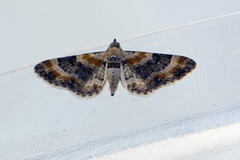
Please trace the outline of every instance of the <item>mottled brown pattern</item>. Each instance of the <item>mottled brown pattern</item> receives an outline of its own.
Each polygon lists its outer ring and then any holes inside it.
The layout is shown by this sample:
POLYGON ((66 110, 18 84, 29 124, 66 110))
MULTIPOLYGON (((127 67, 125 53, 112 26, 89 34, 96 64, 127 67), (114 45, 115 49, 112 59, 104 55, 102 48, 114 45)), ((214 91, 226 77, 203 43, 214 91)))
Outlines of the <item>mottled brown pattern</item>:
POLYGON ((82 82, 86 81, 93 73, 99 66, 98 67, 94 67, 87 65, 86 64, 79 61, 77 61, 77 57, 75 56, 71 56, 69 57, 57 58, 58 66, 58 67, 66 73, 70 75, 74 75, 75 76, 82 82))
POLYGON ((84 54, 82 55, 81 55, 78 57, 78 61, 84 61, 86 65, 94 66, 95 67, 99 67, 99 66, 102 62, 103 60, 99 58, 95 58, 94 55, 95 54, 84 54))
MULTIPOLYGON (((76 62, 76 60, 75 56, 70 56, 72 57, 67 57, 50 60, 45 61, 41 63, 40 63, 34 67, 36 73, 45 80, 51 84, 61 87, 66 88, 78 95, 82 96, 83 97, 87 96, 91 96, 95 94, 98 94, 102 89, 104 83, 104 77, 103 79, 104 73, 100 76, 101 75, 97 75, 94 73, 98 73, 98 69, 102 67, 99 67, 102 65, 105 69, 106 63, 102 63, 97 69, 91 69, 91 67, 83 66, 85 65, 80 62, 76 62), (88 73, 91 73, 95 75, 97 81, 95 81, 91 79, 92 75, 88 73), (88 86, 88 81, 91 81, 91 86, 88 86), (87 85, 87 87, 83 86, 87 85)), ((105 72, 104 70, 101 72, 105 72)))
POLYGON ((145 80, 149 79, 150 77, 156 73, 163 71, 164 69, 170 65, 172 57, 172 55, 157 54, 153 53, 154 54, 149 53, 147 53, 151 55, 151 59, 147 60, 145 63, 141 63, 137 65, 131 67, 139 74, 141 78, 145 80))
POLYGON ((51 68, 55 65, 53 64, 54 62, 50 60, 47 60, 42 62, 46 67, 51 68))
POLYGON ((130 92, 138 94, 147 94, 153 91, 154 90, 159 88, 168 84, 176 81, 187 75, 189 73, 196 67, 196 63, 192 60, 186 57, 181 56, 177 56, 153 53, 151 59, 142 64, 137 64, 139 65, 133 66, 129 65, 128 63, 123 61, 122 63, 123 69, 124 80, 123 84, 125 84, 130 92), (141 79, 142 81, 139 80, 141 79))
POLYGON ((35 66, 34 69, 38 75, 49 83, 69 90, 79 96, 86 97, 96 95, 101 92, 102 89, 107 80, 109 81, 110 92, 112 96, 114 95, 120 79, 124 87, 126 87, 131 93, 135 93, 139 95, 144 95, 152 92, 157 89, 181 79, 193 70, 196 66, 196 62, 189 58, 182 56, 134 51, 123 51, 115 38, 113 41, 105 52, 96 52, 73 56, 64 57, 60 58, 43 61, 35 66))
POLYGON ((145 52, 139 52, 129 51, 125 51, 128 55, 129 53, 129 57, 126 57, 125 59, 128 64, 132 66, 139 65, 137 64, 142 64, 142 63, 150 58, 149 55, 149 53, 145 52))
POLYGON ((175 62, 174 59, 171 65, 170 65, 168 69, 161 73, 158 73, 156 74, 149 80, 147 84, 150 91, 151 90, 156 89, 167 84, 174 82, 181 79, 181 78, 185 76, 189 73, 196 67, 196 63, 193 60, 186 57, 179 56, 175 56, 175 62))

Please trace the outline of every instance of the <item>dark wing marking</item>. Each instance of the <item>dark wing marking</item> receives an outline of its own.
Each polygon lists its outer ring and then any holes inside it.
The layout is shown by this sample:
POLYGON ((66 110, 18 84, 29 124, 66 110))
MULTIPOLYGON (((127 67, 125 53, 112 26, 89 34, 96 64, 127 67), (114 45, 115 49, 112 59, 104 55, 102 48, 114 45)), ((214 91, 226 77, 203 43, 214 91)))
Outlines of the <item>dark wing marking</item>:
POLYGON ((128 91, 140 94, 146 94, 165 85, 176 81, 187 75, 189 73, 196 67, 196 63, 192 59, 182 56, 163 54, 143 52, 125 51, 124 55, 125 59, 122 63, 122 73, 121 77, 123 86, 127 86, 128 91))
POLYGON ((34 67, 36 73, 42 78, 51 84, 68 89, 72 92, 83 97, 87 96, 91 96, 99 93, 102 89, 105 83, 106 79, 105 71, 106 69, 106 63, 104 59, 105 52, 97 52, 93 53, 84 54, 77 56, 72 56, 54 59, 47 60, 42 62, 38 64, 34 67))

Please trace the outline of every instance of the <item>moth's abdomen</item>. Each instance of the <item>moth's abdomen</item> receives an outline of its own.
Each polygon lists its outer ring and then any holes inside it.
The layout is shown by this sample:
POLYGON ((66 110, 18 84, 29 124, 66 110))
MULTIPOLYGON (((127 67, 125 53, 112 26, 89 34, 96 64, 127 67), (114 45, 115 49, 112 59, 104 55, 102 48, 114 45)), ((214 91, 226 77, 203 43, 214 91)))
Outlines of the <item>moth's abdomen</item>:
POLYGON ((107 72, 107 76, 108 78, 109 84, 111 95, 111 96, 115 96, 114 95, 117 89, 120 78, 120 69, 118 68, 108 68, 107 72))

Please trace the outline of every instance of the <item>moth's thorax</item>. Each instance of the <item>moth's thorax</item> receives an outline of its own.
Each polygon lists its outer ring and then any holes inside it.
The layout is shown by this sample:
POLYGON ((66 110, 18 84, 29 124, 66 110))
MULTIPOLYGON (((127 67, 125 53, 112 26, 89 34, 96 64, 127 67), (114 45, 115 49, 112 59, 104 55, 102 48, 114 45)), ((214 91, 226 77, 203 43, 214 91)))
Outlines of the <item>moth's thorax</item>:
POLYGON ((106 50, 107 54, 107 58, 111 57, 112 56, 117 56, 121 58, 123 56, 122 49, 120 48, 114 47, 110 47, 112 48, 108 48, 107 52, 106 50))
POLYGON ((116 47, 111 47, 113 48, 109 48, 107 51, 107 64, 108 64, 107 68, 120 68, 120 64, 123 56, 122 50, 116 47))

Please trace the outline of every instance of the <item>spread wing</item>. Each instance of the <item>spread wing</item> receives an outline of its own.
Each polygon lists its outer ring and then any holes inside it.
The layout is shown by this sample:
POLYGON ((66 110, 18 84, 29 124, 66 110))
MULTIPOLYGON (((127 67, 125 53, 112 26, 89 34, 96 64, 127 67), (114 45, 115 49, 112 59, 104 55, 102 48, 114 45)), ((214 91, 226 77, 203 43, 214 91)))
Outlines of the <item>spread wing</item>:
POLYGON ((104 59, 105 52, 95 52, 91 53, 79 55, 53 59, 47 60, 38 64, 33 68, 38 75, 49 83, 57 86, 65 88, 78 95, 82 97, 95 95, 99 93, 102 89, 106 81, 106 63, 104 59))
POLYGON ((127 87, 130 92, 140 94, 146 94, 165 85, 179 80, 185 76, 193 70, 196 66, 195 61, 189 58, 182 56, 163 54, 143 52, 128 51, 124 51, 124 55, 125 59, 122 61, 121 74, 121 79, 123 86, 127 87))

